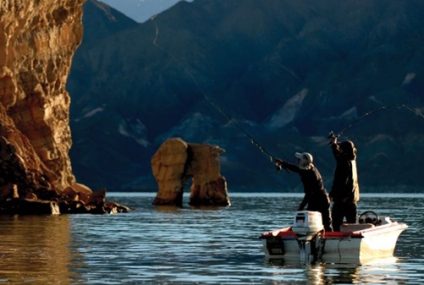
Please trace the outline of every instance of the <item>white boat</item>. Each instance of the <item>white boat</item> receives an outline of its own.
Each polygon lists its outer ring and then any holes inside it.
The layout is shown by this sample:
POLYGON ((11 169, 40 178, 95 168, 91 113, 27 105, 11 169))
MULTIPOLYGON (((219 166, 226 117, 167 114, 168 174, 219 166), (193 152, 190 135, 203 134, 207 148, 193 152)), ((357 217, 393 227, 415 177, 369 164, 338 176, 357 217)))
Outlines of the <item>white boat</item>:
POLYGON ((388 217, 379 217, 375 212, 369 211, 365 212, 359 216, 358 223, 352 224, 342 224, 340 231, 334 232, 325 232, 322 223, 321 214, 318 212, 306 211, 300 211, 296 213, 294 222, 292 226, 262 233, 261 238, 264 242, 264 249, 267 257, 307 263, 318 261, 332 263, 348 263, 363 264, 378 258, 385 258, 393 256, 397 241, 399 236, 408 226, 405 224, 394 221, 388 217))

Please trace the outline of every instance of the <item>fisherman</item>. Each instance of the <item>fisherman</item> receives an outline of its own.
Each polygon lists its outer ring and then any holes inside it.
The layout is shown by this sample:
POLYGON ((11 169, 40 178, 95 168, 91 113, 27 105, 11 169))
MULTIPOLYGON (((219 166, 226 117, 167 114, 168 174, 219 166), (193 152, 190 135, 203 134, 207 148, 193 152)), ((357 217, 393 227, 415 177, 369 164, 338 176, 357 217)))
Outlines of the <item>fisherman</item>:
POLYGON ((330 134, 330 143, 336 162, 336 168, 334 174, 332 189, 329 194, 330 198, 333 203, 332 208, 332 215, 333 227, 335 231, 339 231, 345 217, 347 223, 355 223, 357 216, 357 204, 360 196, 356 163, 356 155, 357 151, 353 142, 349 140, 338 142, 337 136, 330 134))
POLYGON ((300 177, 303 184, 305 194, 303 199, 298 208, 299 211, 303 210, 307 204, 307 210, 312 211, 317 211, 321 213, 324 227, 326 231, 332 231, 330 212, 330 201, 327 193, 324 187, 322 176, 313 163, 313 156, 309 153, 305 152, 301 153, 296 152, 295 156, 298 160, 298 165, 291 164, 285 161, 279 159, 275 159, 275 164, 278 170, 285 169, 299 174, 300 177))

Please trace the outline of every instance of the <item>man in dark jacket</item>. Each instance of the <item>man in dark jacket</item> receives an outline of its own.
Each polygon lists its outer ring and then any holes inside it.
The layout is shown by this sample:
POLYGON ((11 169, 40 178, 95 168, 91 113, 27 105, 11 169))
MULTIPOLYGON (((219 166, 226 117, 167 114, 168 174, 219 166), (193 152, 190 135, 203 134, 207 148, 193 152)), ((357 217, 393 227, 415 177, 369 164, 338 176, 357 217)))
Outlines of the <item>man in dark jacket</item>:
POLYGON ((333 227, 335 231, 339 231, 344 218, 346 218, 346 223, 355 223, 357 216, 357 204, 359 200, 359 188, 356 163, 356 153, 357 151, 353 142, 348 140, 346 141, 338 142, 336 136, 331 136, 330 143, 336 162, 336 166, 330 197, 333 202, 332 213, 333 227))
POLYGON ((302 153, 295 153, 295 155, 298 159, 298 165, 291 164, 285 161, 278 159, 274 160, 278 169, 285 169, 299 174, 300 177, 303 184, 305 194, 303 199, 298 208, 298 210, 303 210, 307 204, 307 210, 312 211, 317 211, 321 213, 324 227, 326 231, 332 231, 330 212, 330 201, 327 193, 324 187, 323 180, 320 173, 313 163, 313 158, 311 154, 306 152, 302 153))

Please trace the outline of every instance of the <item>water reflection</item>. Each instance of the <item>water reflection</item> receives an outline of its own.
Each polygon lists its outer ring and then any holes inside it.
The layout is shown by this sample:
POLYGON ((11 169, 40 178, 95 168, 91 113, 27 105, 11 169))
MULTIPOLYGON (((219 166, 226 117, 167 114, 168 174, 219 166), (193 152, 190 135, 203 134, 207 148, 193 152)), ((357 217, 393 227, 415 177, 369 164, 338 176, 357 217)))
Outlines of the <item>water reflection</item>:
POLYGON ((65 216, 0 216, 0 283, 15 284, 21 284, 25 283, 34 284, 69 284, 70 276, 70 272, 68 266, 71 260, 71 256, 69 248, 70 238, 69 219, 65 216))
POLYGON ((376 259, 363 264, 348 264, 326 263, 319 263, 307 265, 292 261, 289 262, 282 259, 270 259, 265 262, 273 268, 274 276, 276 280, 273 284, 282 284, 281 279, 285 278, 285 281, 307 281, 307 284, 319 285, 328 284, 383 284, 397 279, 402 280, 404 272, 401 270, 398 259, 394 257, 388 258, 376 259), (286 275, 291 272, 293 276, 286 275))

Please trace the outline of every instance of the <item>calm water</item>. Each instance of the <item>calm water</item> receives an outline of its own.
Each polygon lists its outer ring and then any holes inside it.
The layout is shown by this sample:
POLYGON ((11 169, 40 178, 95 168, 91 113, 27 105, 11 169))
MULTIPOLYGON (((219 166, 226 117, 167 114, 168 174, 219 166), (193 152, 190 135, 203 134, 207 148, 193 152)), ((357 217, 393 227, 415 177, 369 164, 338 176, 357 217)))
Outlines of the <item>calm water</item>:
POLYGON ((81 215, 50 217, 0 217, 0 284, 219 284, 401 284, 424 284, 424 239, 421 235, 424 229, 424 195, 383 196, 373 195, 363 196, 360 206, 360 211, 373 210, 382 215, 389 215, 399 221, 405 222, 410 226, 400 237, 394 258, 378 261, 365 265, 314 265, 286 264, 282 261, 269 262, 264 257, 261 241, 257 237, 264 231, 281 227, 291 223, 293 211, 301 199, 300 195, 276 194, 230 194, 233 206, 222 209, 160 208, 151 207, 154 194, 109 194, 109 198, 135 208, 132 213, 117 215, 81 215))

